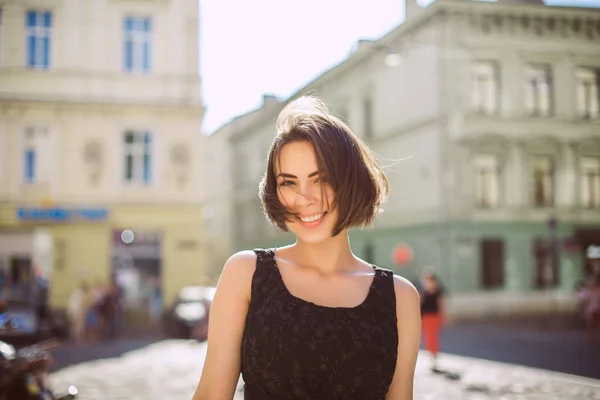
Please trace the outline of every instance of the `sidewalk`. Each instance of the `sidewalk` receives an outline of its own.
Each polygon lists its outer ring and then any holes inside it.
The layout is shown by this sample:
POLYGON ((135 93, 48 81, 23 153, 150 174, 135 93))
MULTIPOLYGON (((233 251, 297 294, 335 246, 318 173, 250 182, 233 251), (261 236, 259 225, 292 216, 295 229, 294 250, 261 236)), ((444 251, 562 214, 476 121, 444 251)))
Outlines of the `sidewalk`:
MULTIPOLYGON (((59 390, 73 384, 78 387, 80 392, 79 400, 148 400, 159 399, 190 400, 199 379, 206 350, 205 344, 188 341, 167 340, 125 354, 118 358, 93 361, 66 368, 52 375, 52 382, 59 390)), ((491 399, 514 400, 575 400, 600 399, 600 380, 596 380, 542 370, 445 354, 440 356, 440 367, 461 374, 461 380, 450 380, 442 375, 432 374, 428 368, 428 360, 425 353, 420 353, 415 376, 415 400, 478 400, 491 399)), ((235 399, 243 399, 240 391, 235 399)))

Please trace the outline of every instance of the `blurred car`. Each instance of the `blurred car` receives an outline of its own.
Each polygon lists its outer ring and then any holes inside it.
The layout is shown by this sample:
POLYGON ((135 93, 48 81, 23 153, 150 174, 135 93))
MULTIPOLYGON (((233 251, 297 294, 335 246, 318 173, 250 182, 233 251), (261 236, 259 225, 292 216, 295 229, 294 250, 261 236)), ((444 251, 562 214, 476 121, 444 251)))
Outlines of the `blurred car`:
POLYGON ((10 343, 16 341, 23 342, 36 341, 43 334, 44 326, 39 319, 35 308, 26 300, 16 297, 6 296, 2 301, 2 306, 0 306, 0 320, 8 329, 0 330, 0 339, 10 343))
POLYGON ((168 336, 177 338, 194 339, 202 341, 206 340, 208 335, 208 317, 211 304, 215 294, 216 288, 204 286, 188 286, 181 289, 172 305, 166 311, 163 317, 163 323, 164 329, 168 336))
POLYGON ((11 295, 10 293, 0 300, 0 321, 11 329, 4 329, 0 331, 0 339, 10 343, 14 343, 25 344, 35 342, 53 337, 65 338, 68 334, 68 321, 60 311, 51 309, 45 304, 35 304, 29 299, 23 296, 11 295))

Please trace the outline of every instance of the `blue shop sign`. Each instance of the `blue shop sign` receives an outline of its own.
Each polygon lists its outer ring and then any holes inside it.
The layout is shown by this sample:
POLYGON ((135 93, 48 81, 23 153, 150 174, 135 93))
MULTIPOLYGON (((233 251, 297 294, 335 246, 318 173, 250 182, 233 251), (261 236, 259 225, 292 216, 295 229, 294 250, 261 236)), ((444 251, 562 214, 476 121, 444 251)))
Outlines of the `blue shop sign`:
POLYGON ((19 220, 26 221, 45 221, 49 222, 86 221, 100 221, 108 219, 108 209, 104 208, 17 208, 17 216, 19 220))

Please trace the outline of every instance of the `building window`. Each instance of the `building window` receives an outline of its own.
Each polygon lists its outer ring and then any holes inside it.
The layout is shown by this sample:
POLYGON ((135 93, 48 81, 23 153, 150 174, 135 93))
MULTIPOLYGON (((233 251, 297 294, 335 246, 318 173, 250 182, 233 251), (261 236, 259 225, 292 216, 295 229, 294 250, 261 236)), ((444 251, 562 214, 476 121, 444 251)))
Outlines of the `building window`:
POLYGON ((124 21, 124 68, 126 72, 139 72, 146 73, 150 71, 151 67, 150 63, 151 57, 151 32, 152 26, 150 18, 142 18, 126 17, 124 21))
POLYGON ((533 242, 533 249, 535 260, 535 272, 533 285, 536 289, 540 289, 556 287, 559 282, 559 261, 557 243, 550 240, 538 239, 533 242))
POLYGON ((600 157, 583 157, 580 162, 581 192, 582 205, 586 208, 600 208, 600 157))
POLYGON ((125 164, 124 177, 126 182, 147 185, 151 183, 152 175, 152 135, 148 132, 127 131, 124 136, 125 164))
POLYGON ((480 259, 481 264, 480 268, 481 286, 485 289, 501 289, 504 285, 504 242, 500 239, 486 239, 481 241, 480 246, 480 259))
POLYGON ((373 101, 371 97, 372 96, 368 96, 363 99, 363 109, 364 127, 363 125, 364 133, 364 138, 366 142, 372 140, 374 134, 373 129, 373 101))
POLYGON ((600 117, 600 69, 588 68, 580 68, 577 72, 577 104, 579 117, 588 119, 600 117))
POLYGON ((473 110, 484 115, 495 115, 498 111, 499 95, 498 68, 496 63, 492 61, 478 61, 472 67, 472 86, 471 101, 473 110))
POLYGON ((41 127, 26 127, 24 134, 24 143, 22 156, 23 162, 23 180, 27 183, 38 183, 47 181, 47 177, 49 165, 49 160, 47 159, 49 146, 49 133, 47 128, 41 127))
POLYGON ((48 11, 27 11, 26 16, 27 57, 27 66, 30 68, 49 69, 51 60, 50 55, 51 51, 52 17, 52 13, 48 11))
POLYGON ((475 176, 475 188, 476 204, 478 208, 486 209, 498 207, 500 202, 500 176, 501 172, 499 164, 498 157, 492 154, 481 154, 476 156, 474 160, 475 176))
POLYGON ((555 170, 554 161, 551 156, 536 156, 532 158, 531 171, 532 171, 533 195, 533 203, 535 207, 551 207, 554 205, 555 183, 555 170))
POLYGON ((526 70, 525 103, 527 111, 530 116, 536 116, 545 117, 550 116, 552 108, 551 79, 551 71, 549 66, 545 65, 529 65, 526 70))

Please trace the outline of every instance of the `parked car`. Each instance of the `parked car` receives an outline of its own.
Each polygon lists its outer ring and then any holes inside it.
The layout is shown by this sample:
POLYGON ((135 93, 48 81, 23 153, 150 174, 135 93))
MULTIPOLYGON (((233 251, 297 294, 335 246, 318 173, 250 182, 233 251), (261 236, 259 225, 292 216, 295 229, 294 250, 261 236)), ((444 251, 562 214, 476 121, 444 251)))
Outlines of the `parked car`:
POLYGON ((0 302, 0 321, 9 321, 11 326, 11 331, 0 331, 0 339, 12 343, 17 342, 21 344, 31 343, 47 339, 53 337, 64 338, 68 336, 69 323, 65 315, 60 311, 51 309, 47 304, 35 304, 27 298, 19 296, 8 294, 0 302))
POLYGON ((215 293, 216 288, 204 286, 187 286, 180 290, 176 299, 170 307, 166 310, 163 320, 163 326, 168 336, 177 338, 194 339, 202 341, 206 340, 208 335, 208 319, 210 307, 215 293))
POLYGON ((10 331, 0 331, 0 339, 10 342, 16 341, 23 342, 36 341, 42 336, 46 336, 45 333, 46 326, 42 324, 34 307, 27 301, 19 298, 8 296, 4 298, 0 307, 0 319, 8 323, 11 327, 10 331))

